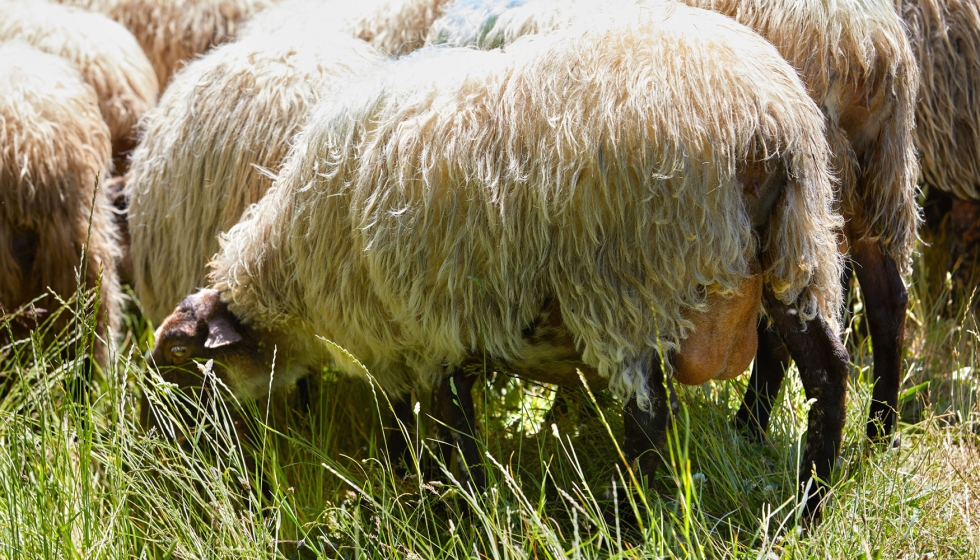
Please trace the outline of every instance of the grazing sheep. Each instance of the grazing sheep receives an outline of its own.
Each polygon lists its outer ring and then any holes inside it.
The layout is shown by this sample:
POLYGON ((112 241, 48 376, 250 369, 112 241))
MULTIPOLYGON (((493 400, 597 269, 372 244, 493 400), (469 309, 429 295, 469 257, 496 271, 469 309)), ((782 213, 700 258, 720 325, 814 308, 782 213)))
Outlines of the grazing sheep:
POLYGON ((367 0, 356 2, 345 0, 290 0, 258 13, 243 26, 242 34, 274 32, 286 26, 294 28, 298 23, 312 31, 322 32, 326 29, 334 29, 369 42, 387 55, 396 56, 410 53, 423 45, 430 26, 442 14, 442 8, 450 0, 367 0))
MULTIPOLYGON (((874 439, 892 432, 895 423, 908 295, 901 276, 910 270, 918 220, 913 106, 918 80, 915 62, 901 23, 890 0, 843 0, 834 2, 787 0, 684 0, 687 4, 723 13, 752 28, 775 45, 785 59, 800 72, 811 98, 824 110, 827 135, 841 187, 840 210, 848 222, 844 230, 863 291, 874 350, 875 387, 866 431, 874 439)), ((523 35, 546 32, 611 11, 658 0, 485 0, 456 0, 430 29, 429 42, 490 48, 506 44, 523 35)), ((787 356, 767 356, 756 363, 776 363, 772 368, 754 370, 745 404, 737 416, 737 422, 751 431, 764 430, 768 423, 769 402, 783 380, 787 356)), ((760 325, 760 334, 767 342, 760 345, 760 354, 780 343, 760 325)))
POLYGON ((278 0, 58 0, 64 4, 70 4, 102 13, 122 24, 134 34, 151 62, 161 88, 165 88, 173 75, 185 62, 215 46, 235 38, 241 23, 253 13, 274 4, 278 0))
MULTIPOLYGON (((912 44, 920 64, 921 84, 916 112, 916 135, 921 157, 922 179, 930 188, 944 191, 953 197, 951 223, 956 240, 950 259, 958 288, 968 297, 975 287, 967 284, 979 259, 977 244, 980 239, 980 132, 980 6, 974 1, 948 0, 904 0, 899 2, 901 15, 907 26, 912 44)), ((937 229, 939 224, 926 224, 937 229)))
POLYGON ((131 199, 129 218, 135 289, 145 314, 158 325, 187 293, 206 284, 207 262, 218 250, 217 236, 236 223, 247 206, 260 199, 273 182, 269 172, 276 172, 314 104, 360 73, 376 69, 383 58, 375 49, 363 41, 330 32, 309 34, 285 31, 275 35, 253 35, 219 47, 178 72, 156 108, 145 117, 143 139, 132 158, 132 174, 127 186, 131 199))
MULTIPOLYGON (((476 354, 532 371, 536 357, 567 352, 590 377, 604 379, 613 392, 626 400, 626 450, 648 470, 657 464, 650 442, 664 442, 668 414, 664 369, 690 381, 738 372, 684 344, 700 336, 693 327, 718 320, 709 304, 731 300, 746 318, 715 332, 751 342, 759 299, 795 354, 813 405, 800 479, 829 475, 841 442, 848 355, 837 338, 841 271, 828 152, 819 112, 792 69, 769 44, 744 27, 717 14, 671 4, 620 12, 582 27, 515 42, 504 51, 431 48, 400 59, 318 107, 271 189, 222 239, 221 251, 212 262, 212 288, 188 296, 158 329, 153 357, 166 378, 182 385, 194 383, 194 359, 214 359, 217 374, 239 395, 254 398, 328 361, 357 376, 363 363, 386 391, 398 396, 419 385, 466 387, 460 368, 476 354), (671 357, 678 349, 695 357, 691 365, 671 357)), ((459 413, 450 411, 449 422, 459 428, 459 413)))
POLYGON ((113 154, 120 172, 125 165, 125 155, 136 145, 136 125, 144 113, 156 103, 159 87, 153 68, 131 33, 117 23, 101 15, 40 0, 0 0, 0 40, 22 40, 42 51, 63 57, 74 63, 87 83, 95 89, 101 112, 110 129, 113 154))
MULTIPOLYGON (((0 43, 0 223, 0 308, 4 314, 24 311, 27 315, 13 321, 15 340, 24 337, 57 308, 56 296, 68 300, 76 293, 76 269, 84 270, 83 282, 87 289, 101 284, 94 358, 104 366, 108 357, 108 335, 118 327, 121 294, 113 264, 118 254, 110 206, 104 197, 93 192, 100 176, 105 176, 110 164, 110 133, 100 113, 96 94, 69 61, 37 50, 21 42, 0 43)), ((70 312, 64 311, 55 323, 53 332, 59 332, 69 321, 70 312)))

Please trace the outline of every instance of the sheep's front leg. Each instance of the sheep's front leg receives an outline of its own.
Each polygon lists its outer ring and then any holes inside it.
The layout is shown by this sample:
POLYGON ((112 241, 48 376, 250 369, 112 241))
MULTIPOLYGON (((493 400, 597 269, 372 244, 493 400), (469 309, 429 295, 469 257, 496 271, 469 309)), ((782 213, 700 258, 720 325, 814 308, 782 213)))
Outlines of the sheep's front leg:
POLYGON ((882 252, 880 245, 877 241, 860 240, 854 243, 852 257, 855 263, 855 271, 862 290, 873 349, 874 385, 867 429, 867 436, 876 440, 893 433, 897 412, 899 387, 902 374, 902 353, 905 337, 905 318, 908 305, 908 293, 901 278, 897 265, 892 258, 882 252))
POLYGON ((750 439, 761 442, 768 427, 772 409, 772 404, 778 393, 790 363, 790 353, 778 334, 768 327, 764 319, 758 326, 758 350, 747 389, 742 404, 735 417, 735 424, 737 428, 747 434, 750 439))
POLYGON ((471 391, 476 379, 476 375, 466 375, 460 368, 447 374, 436 392, 435 412, 438 420, 445 424, 449 432, 440 437, 440 444, 445 463, 449 467, 454 448, 459 450, 461 481, 464 485, 468 484, 477 491, 482 491, 486 486, 486 479, 479 450, 475 438, 475 417, 471 391))
POLYGON ((629 399, 623 411, 624 429, 623 451, 626 459, 632 466, 637 461, 642 472, 652 475, 662 462, 660 454, 665 448, 667 441, 667 431, 670 421, 670 399, 665 383, 665 376, 660 359, 655 354, 647 381, 650 394, 651 410, 643 411, 639 406, 635 395, 629 399))
MULTIPOLYGON (((838 457, 845 419, 846 382, 848 373, 849 356, 837 333, 833 332, 822 318, 818 317, 806 324, 801 322, 797 310, 782 303, 767 289, 764 293, 764 301, 774 329, 784 342, 798 368, 807 398, 813 401, 808 415, 807 438, 799 474, 800 492, 803 493, 814 474, 823 481, 829 481, 830 475, 838 457)), ((820 504, 825 489, 820 485, 811 489, 805 508, 806 520, 812 520, 819 514, 820 504)))

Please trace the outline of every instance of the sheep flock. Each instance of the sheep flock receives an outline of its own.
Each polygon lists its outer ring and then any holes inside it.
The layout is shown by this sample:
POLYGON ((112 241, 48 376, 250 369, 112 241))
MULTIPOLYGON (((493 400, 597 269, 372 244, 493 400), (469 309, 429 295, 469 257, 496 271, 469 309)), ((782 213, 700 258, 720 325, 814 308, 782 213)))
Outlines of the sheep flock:
MULTIPOLYGON (((734 423, 750 438, 765 437, 775 398, 793 361, 811 403, 797 481, 807 520, 819 517, 829 478, 841 451, 850 356, 843 341, 851 282, 859 286, 873 352, 873 394, 865 432, 871 440, 889 442, 898 420, 910 281, 917 241, 951 226, 954 246, 947 265, 959 298, 972 297, 980 252, 980 4, 964 0, 236 0, 0 0, 0 366, 36 331, 50 339, 71 332, 70 300, 85 301, 96 318, 94 336, 80 356, 100 372, 123 340, 123 311, 141 315, 156 329, 147 357, 148 373, 187 389, 201 386, 201 363, 242 400, 257 400, 327 367, 376 382, 403 412, 419 394, 429 394, 445 452, 461 458, 460 478, 477 490, 486 488, 470 390, 485 372, 503 371, 528 381, 609 391, 622 406, 622 467, 650 475, 658 468, 676 408, 675 383, 694 385, 752 374, 734 423)), ((142 396, 145 429, 156 429, 150 395, 142 396)))

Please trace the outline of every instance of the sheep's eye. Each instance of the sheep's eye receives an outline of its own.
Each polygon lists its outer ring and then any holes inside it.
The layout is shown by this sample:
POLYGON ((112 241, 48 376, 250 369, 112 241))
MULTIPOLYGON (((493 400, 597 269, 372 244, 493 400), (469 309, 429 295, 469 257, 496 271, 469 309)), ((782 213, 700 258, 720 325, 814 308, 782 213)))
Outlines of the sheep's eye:
POLYGON ((186 353, 186 347, 181 345, 175 345, 170 348, 171 353, 178 358, 182 358, 186 353))

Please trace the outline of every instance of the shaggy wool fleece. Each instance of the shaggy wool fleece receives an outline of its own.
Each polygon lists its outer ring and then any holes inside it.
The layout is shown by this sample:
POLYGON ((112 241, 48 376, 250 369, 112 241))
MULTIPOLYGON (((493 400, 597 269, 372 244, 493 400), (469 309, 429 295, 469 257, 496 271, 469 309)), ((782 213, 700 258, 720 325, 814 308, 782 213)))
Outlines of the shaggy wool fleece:
MULTIPOLYGON (((726 14, 766 37, 799 72, 812 98, 826 114, 826 133, 840 185, 842 213, 848 218, 848 234, 855 239, 877 239, 905 273, 909 273, 920 215, 916 200, 918 167, 913 134, 918 71, 909 42, 891 0, 683 0, 687 4, 726 14)), ((445 15, 434 23, 427 38, 430 44, 474 45, 483 48, 496 48, 524 35, 555 30, 578 21, 587 21, 601 13, 632 9, 636 4, 661 5, 666 0, 457 0, 445 7, 445 15)))
MULTIPOLYGON (((110 164, 110 134, 100 112, 96 94, 69 61, 37 50, 21 42, 0 43, 0 241, 0 308, 11 313, 41 296, 35 306, 53 313, 57 307, 53 294, 68 301, 76 292, 76 269, 84 269, 83 282, 88 289, 101 282, 101 306, 98 313, 96 359, 106 364, 109 330, 117 332, 121 294, 114 265, 119 253, 110 205, 105 197, 94 192, 100 176, 105 177, 110 164)), ((68 312, 55 325, 55 333, 66 324, 68 312)))
POLYGON ((278 0, 57 0, 62 3, 83 7, 106 15, 128 28, 136 37, 152 64, 161 88, 165 88, 173 75, 185 62, 215 46, 235 38, 239 30, 239 25, 253 13, 274 4, 278 0))
POLYGON ((146 111, 155 105, 159 89, 157 79, 152 66, 129 31, 117 23, 101 15, 40 0, 0 0, 0 40, 22 40, 45 52, 63 57, 74 63, 87 83, 94 88, 99 100, 99 108, 110 129, 114 154, 133 148, 135 144, 137 123, 146 111))
POLYGON ((980 84, 980 6, 973 0, 903 0, 899 2, 902 18, 907 24, 911 41, 920 65, 921 83, 916 113, 916 134, 921 157, 922 178, 927 185, 949 192, 963 200, 980 201, 980 84))
POLYGON ((274 36, 256 34, 217 48, 178 72, 156 108, 146 116, 142 141, 133 156, 128 186, 131 199, 129 218, 135 289, 147 316, 158 325, 186 294, 206 283, 206 263, 218 251, 217 235, 237 223, 244 209, 263 195, 314 104, 359 74, 377 69, 383 56, 366 42, 326 31, 313 34, 285 31, 274 36))
POLYGON ((692 326, 684 314, 704 309, 707 292, 734 294, 759 256, 766 284, 808 319, 820 314, 836 327, 840 303, 839 260, 828 148, 823 136, 822 117, 793 70, 768 43, 730 18, 673 4, 637 9, 559 32, 518 40, 502 51, 430 48, 401 59, 318 108, 271 190, 222 239, 222 249, 213 262, 212 281, 237 316, 257 328, 288 333, 295 346, 306 345, 309 363, 330 356, 354 374, 362 370, 334 345, 318 342, 319 334, 358 358, 387 390, 397 395, 418 384, 431 384, 476 351, 504 361, 519 357, 524 347, 522 333, 550 298, 557 301, 587 365, 594 366, 621 398, 636 394, 642 408, 650 404, 645 380, 657 352, 675 351, 692 326), (744 162, 761 158, 786 169, 789 178, 768 222, 757 234, 750 221, 736 169, 744 162))

